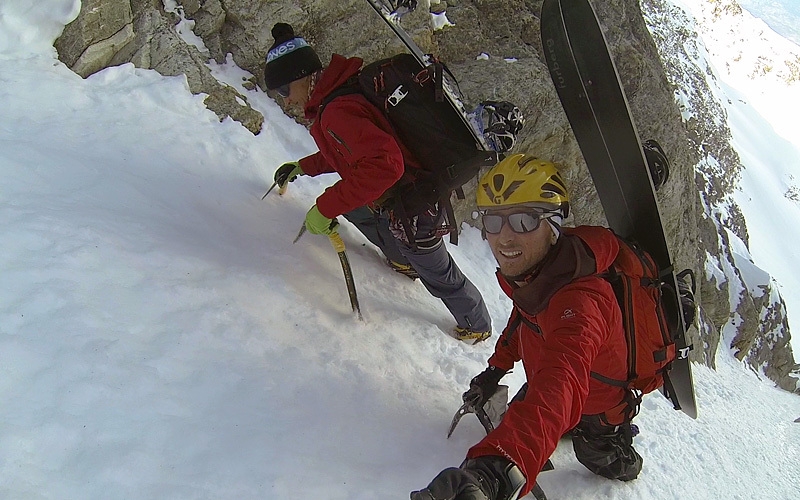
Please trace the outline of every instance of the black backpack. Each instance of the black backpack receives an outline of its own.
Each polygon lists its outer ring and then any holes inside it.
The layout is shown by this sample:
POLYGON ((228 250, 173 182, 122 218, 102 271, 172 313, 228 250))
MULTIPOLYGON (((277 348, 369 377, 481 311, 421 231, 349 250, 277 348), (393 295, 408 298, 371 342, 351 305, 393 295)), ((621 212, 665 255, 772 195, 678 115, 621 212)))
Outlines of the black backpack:
MULTIPOLYGON (((460 200, 464 198, 461 186, 477 175, 482 167, 494 166, 502 157, 500 152, 489 149, 469 130, 463 120, 447 100, 443 90, 445 70, 452 77, 452 75, 442 63, 436 60, 424 68, 413 55, 404 53, 368 64, 344 85, 331 92, 321 103, 318 114, 318 121, 326 105, 336 97, 356 93, 362 94, 385 114, 399 139, 414 156, 421 167, 395 184, 389 191, 389 196, 380 204, 388 209, 402 222, 410 243, 414 242, 410 221, 411 217, 436 209, 437 204, 445 211, 450 225, 451 241, 455 243, 457 231, 450 201, 451 194, 455 191, 460 200)), ((519 113, 519 123, 512 132, 517 133, 523 121, 519 113)))

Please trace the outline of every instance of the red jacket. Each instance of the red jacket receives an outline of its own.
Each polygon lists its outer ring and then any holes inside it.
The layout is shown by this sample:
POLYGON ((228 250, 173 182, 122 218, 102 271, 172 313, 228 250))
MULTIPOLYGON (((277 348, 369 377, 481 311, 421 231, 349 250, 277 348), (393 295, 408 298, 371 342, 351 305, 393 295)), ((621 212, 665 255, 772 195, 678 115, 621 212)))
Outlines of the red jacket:
POLYGON ((498 340, 489 364, 505 370, 511 369, 516 361, 522 360, 528 383, 528 389, 524 399, 511 405, 499 426, 468 451, 469 458, 485 455, 503 455, 521 468, 528 481, 525 493, 529 491, 543 465, 555 450, 560 438, 578 423, 582 414, 600 414, 619 406, 625 396, 624 389, 602 383, 589 376, 592 371, 621 381, 627 378, 627 351, 619 307, 609 283, 594 273, 605 271, 617 255, 618 247, 617 239, 607 228, 582 226, 574 229, 566 229, 558 244, 549 252, 538 273, 521 286, 509 282, 498 273, 501 288, 511 297, 514 304, 509 325, 498 340), (522 321, 514 321, 520 314, 522 321))
POLYGON ((329 94, 359 72, 363 62, 360 58, 347 58, 334 54, 328 67, 324 70, 305 107, 305 117, 313 121, 310 132, 320 151, 301 159, 299 163, 304 173, 313 176, 325 173, 337 172, 342 178, 323 192, 317 199, 316 203, 320 213, 331 219, 356 208, 372 204, 404 174, 406 164, 417 166, 410 154, 398 141, 387 118, 361 94, 350 94, 338 97, 327 104, 320 120, 317 120, 319 106, 329 94))

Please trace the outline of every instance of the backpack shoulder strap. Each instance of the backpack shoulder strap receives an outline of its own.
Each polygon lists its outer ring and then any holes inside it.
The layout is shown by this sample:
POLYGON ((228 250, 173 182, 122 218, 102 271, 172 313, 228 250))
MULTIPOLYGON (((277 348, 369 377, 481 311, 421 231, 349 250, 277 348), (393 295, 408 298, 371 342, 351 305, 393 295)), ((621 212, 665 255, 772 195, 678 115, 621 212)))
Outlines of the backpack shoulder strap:
POLYGON ((347 95, 363 93, 358 80, 358 73, 348 79, 345 83, 331 91, 322 101, 319 107, 317 115, 317 120, 319 121, 325 108, 330 102, 339 97, 347 95))

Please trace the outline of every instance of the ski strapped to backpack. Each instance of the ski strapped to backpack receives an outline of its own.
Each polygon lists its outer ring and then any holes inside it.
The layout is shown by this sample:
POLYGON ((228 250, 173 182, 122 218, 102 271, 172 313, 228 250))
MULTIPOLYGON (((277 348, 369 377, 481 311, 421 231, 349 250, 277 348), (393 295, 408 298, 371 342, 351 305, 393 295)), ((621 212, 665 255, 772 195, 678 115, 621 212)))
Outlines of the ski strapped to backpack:
MULTIPOLYGON (((414 244, 412 217, 429 211, 444 210, 447 218, 451 241, 455 242, 457 231, 450 198, 452 193, 463 199, 462 185, 477 175, 481 168, 494 166, 502 157, 502 151, 484 149, 445 96, 444 85, 445 72, 456 81, 444 64, 430 56, 430 64, 423 66, 413 55, 404 53, 368 64, 345 84, 331 92, 321 103, 316 119, 320 120, 325 107, 337 97, 358 93, 383 112, 400 140, 421 167, 405 176, 389 190, 388 195, 380 204, 392 212, 401 223, 410 244, 414 244)), ((524 123, 519 109, 509 103, 492 102, 490 111, 514 109, 513 120, 495 119, 487 133, 497 135, 498 124, 507 123, 503 141, 495 141, 501 148, 514 145, 513 139, 524 123)))

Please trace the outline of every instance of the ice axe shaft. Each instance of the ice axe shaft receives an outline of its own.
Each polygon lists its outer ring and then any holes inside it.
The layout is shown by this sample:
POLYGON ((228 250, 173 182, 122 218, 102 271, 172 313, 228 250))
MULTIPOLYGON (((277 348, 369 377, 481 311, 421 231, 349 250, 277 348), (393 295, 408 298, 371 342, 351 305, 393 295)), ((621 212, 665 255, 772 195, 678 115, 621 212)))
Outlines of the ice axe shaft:
MULTIPOLYGON (((357 313, 359 320, 363 320, 363 316, 361 312, 352 271, 346 252, 344 243, 338 232, 334 232, 329 235, 329 239, 340 260, 347 288, 352 310, 357 313)), ((305 222, 293 241, 293 244, 299 240, 307 230, 305 222)), ((336 223, 334 218, 332 225, 336 223)))
POLYGON ((337 253, 341 264, 351 304, 352 310, 357 313, 359 320, 363 320, 363 318, 358 301, 357 294, 353 277, 352 270, 347 257, 344 243, 341 237, 337 232, 334 232, 329 235, 330 242, 337 253))

